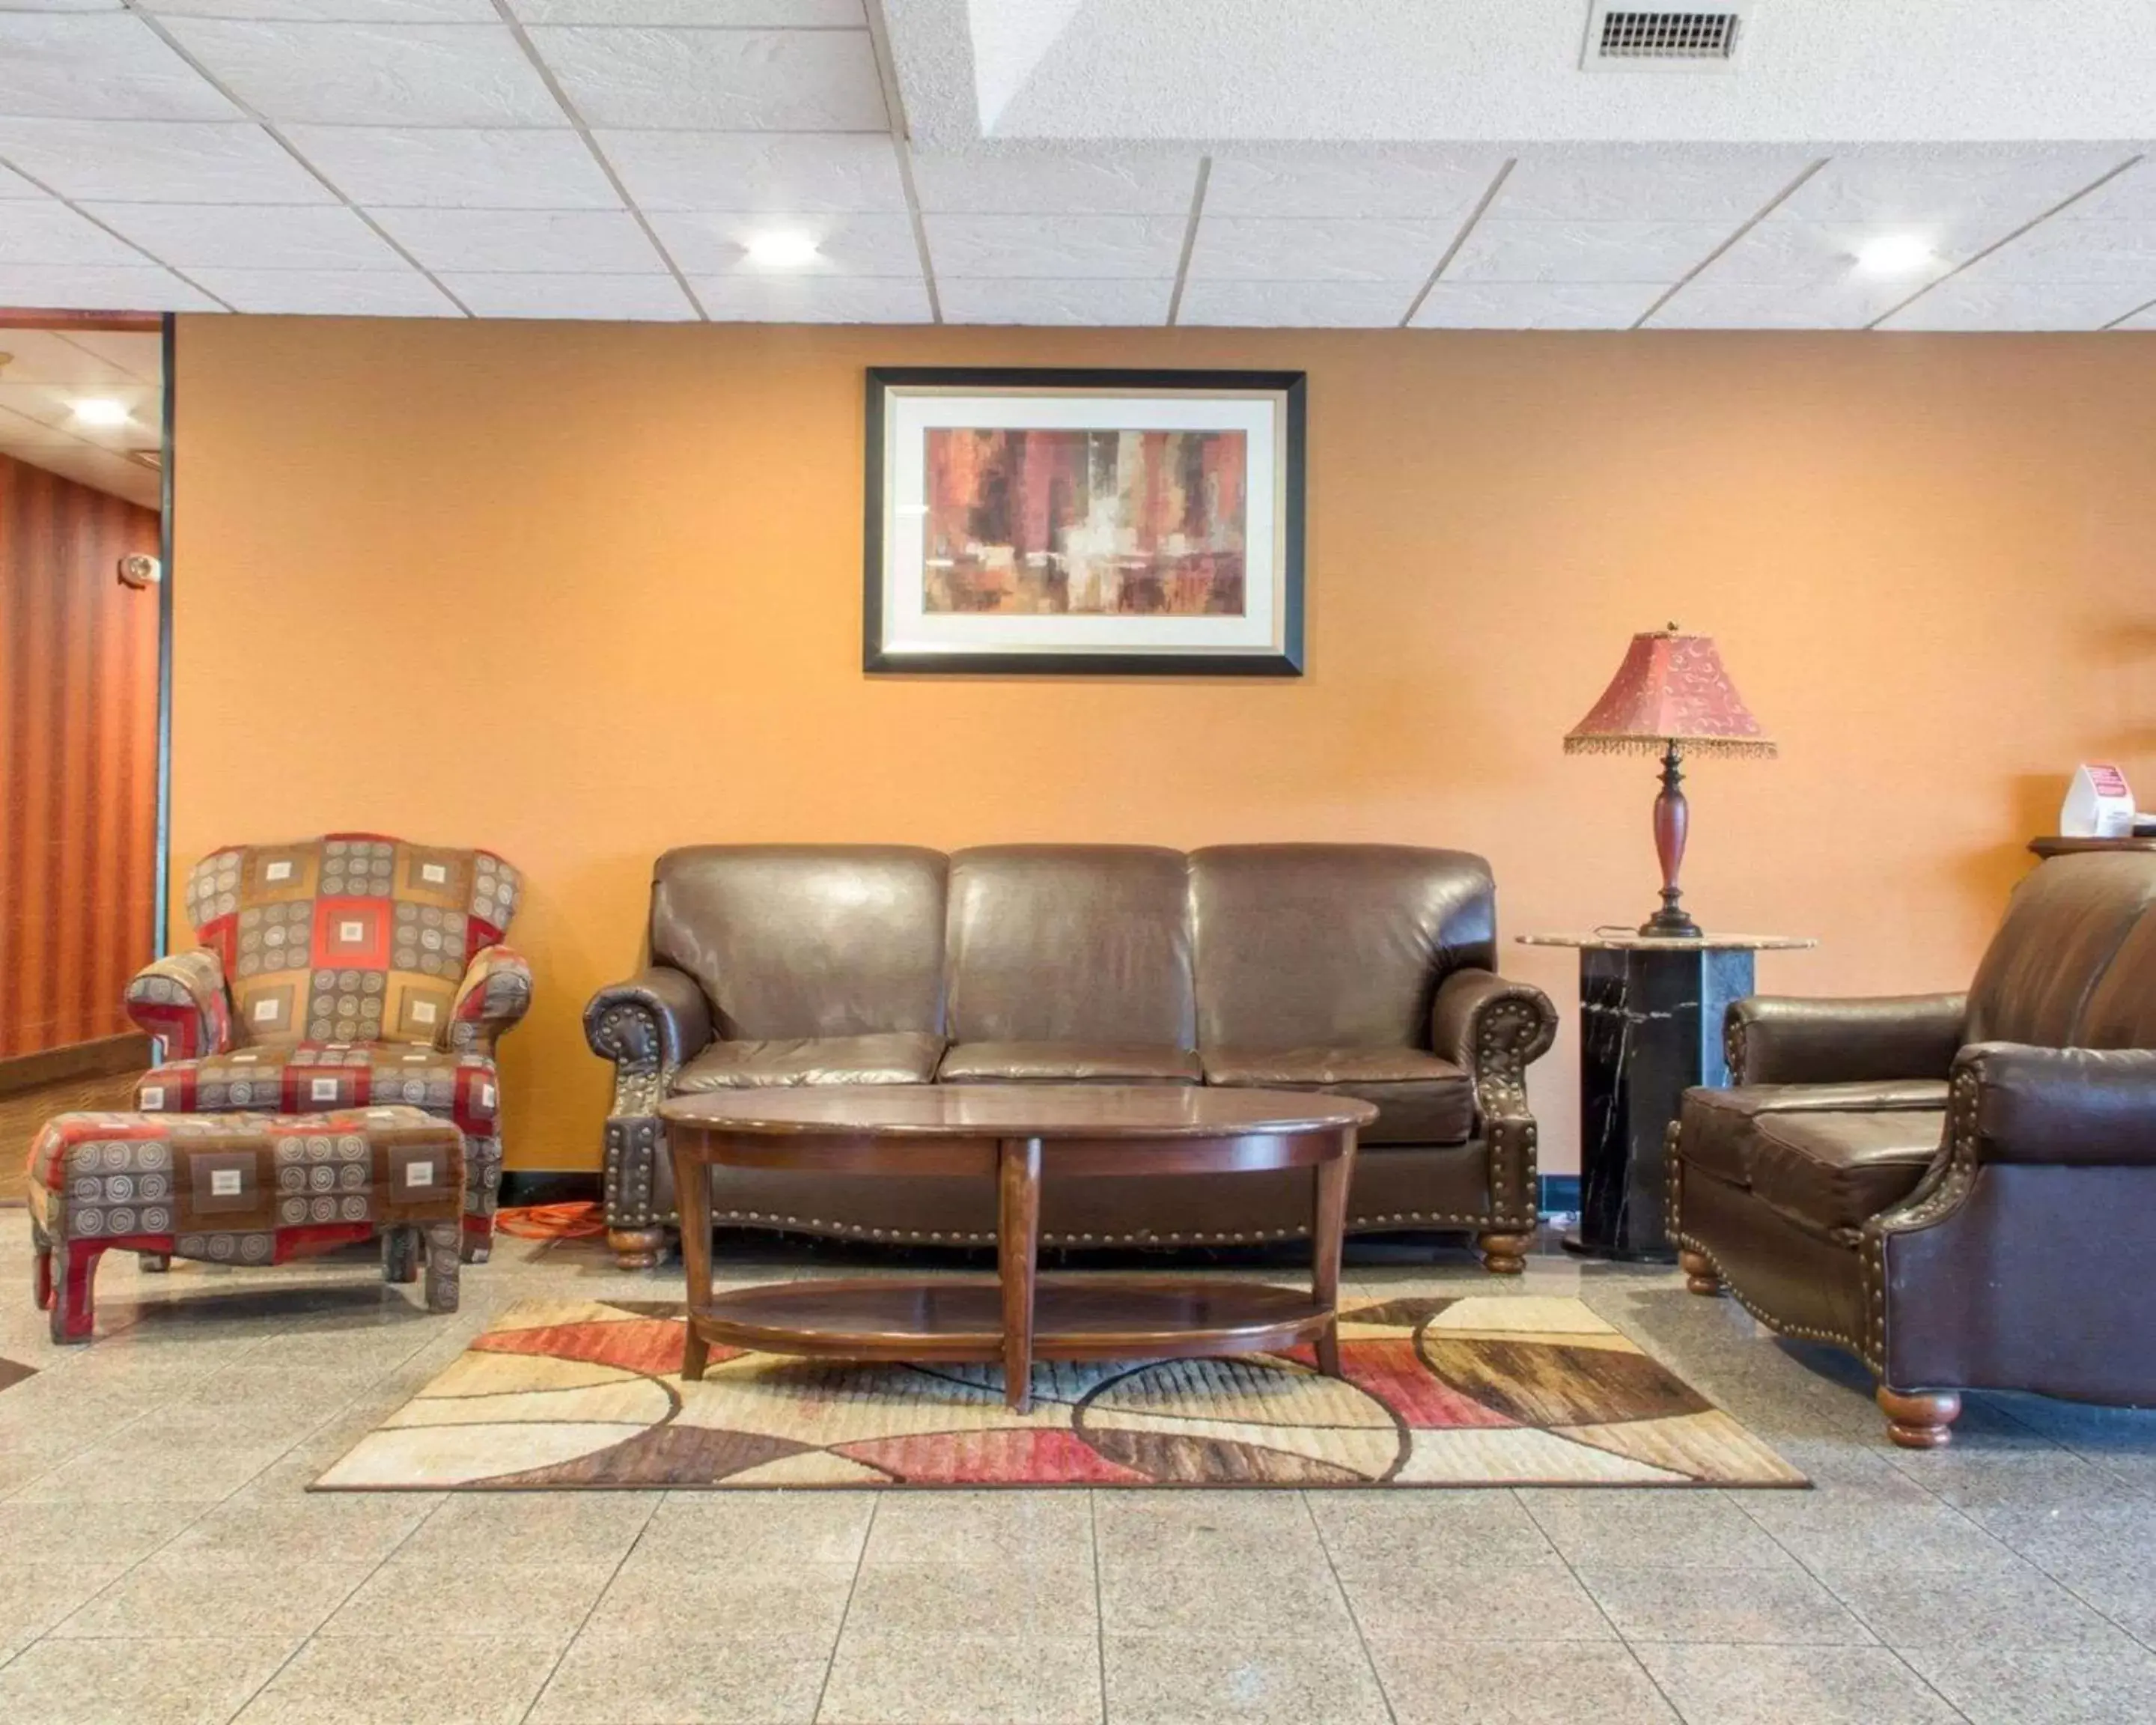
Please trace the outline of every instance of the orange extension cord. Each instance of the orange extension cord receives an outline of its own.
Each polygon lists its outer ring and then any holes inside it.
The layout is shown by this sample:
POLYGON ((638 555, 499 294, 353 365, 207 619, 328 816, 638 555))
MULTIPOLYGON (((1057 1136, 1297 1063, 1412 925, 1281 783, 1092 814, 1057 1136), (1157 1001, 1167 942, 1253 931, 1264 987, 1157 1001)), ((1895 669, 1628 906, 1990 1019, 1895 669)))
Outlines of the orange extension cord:
POLYGON ((605 1232, 601 1205, 593 1202, 573 1202, 499 1209, 495 1218, 495 1229, 503 1233, 521 1238, 546 1240, 590 1237, 605 1232))

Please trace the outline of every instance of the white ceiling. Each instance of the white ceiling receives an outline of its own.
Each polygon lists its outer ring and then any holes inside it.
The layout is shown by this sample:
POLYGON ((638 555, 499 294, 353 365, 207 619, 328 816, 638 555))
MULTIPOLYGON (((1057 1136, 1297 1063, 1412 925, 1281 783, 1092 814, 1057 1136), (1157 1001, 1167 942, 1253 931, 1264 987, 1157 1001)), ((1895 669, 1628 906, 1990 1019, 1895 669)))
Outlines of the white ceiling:
POLYGON ((159 473, 131 456, 160 447, 162 338, 154 333, 0 328, 0 453, 148 507, 159 506, 159 473), (120 402, 130 410, 126 423, 114 426, 87 427, 74 417, 74 403, 86 397, 120 402))
POLYGON ((0 305, 449 316, 1532 328, 2156 329, 2156 0, 1756 0, 1739 69, 1661 76, 1582 71, 1584 0, 0 0, 0 305), (1929 263, 1882 276, 1856 264, 1866 240, 1909 234, 1932 247, 1929 263), (747 246, 769 234, 808 234, 819 250, 807 267, 758 266, 747 246))

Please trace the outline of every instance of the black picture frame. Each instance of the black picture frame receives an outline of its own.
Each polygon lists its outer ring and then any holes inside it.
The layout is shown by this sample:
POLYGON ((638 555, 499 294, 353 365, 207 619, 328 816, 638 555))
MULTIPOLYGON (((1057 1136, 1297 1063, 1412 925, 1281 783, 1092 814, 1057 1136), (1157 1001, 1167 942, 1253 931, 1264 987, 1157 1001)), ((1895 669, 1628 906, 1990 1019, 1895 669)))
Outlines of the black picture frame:
POLYGON ((863 664, 865 671, 879 675, 1296 677, 1304 674, 1306 372, 1270 371, 1028 367, 870 367, 866 372, 863 664), (1106 396, 1163 392, 1260 393, 1282 397, 1278 579, 1281 585, 1281 639, 1269 649, 1254 651, 1075 651, 1051 649, 1004 652, 891 650, 884 638, 887 552, 886 449, 891 392, 911 387, 958 390, 1084 392, 1106 396))

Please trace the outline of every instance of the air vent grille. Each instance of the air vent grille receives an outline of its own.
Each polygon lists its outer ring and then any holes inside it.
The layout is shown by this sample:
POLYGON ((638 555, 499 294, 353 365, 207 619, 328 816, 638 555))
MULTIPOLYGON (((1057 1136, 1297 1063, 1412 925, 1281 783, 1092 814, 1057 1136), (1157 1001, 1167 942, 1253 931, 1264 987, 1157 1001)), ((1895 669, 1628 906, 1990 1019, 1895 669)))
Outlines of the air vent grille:
POLYGON ((1595 54, 1603 61, 1729 61, 1736 56, 1741 16, 1734 11, 1659 11, 1612 9, 1602 13, 1595 54))

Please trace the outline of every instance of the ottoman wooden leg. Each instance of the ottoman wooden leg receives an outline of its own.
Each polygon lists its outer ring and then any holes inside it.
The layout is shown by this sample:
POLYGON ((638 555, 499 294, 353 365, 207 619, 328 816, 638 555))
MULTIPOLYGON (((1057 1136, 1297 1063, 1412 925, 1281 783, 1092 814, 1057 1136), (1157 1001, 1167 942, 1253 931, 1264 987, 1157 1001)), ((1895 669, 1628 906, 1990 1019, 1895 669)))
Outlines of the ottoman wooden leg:
POLYGON ((145 1273, 162 1273, 169 1271, 172 1261, 171 1254, 160 1252, 143 1252, 137 1255, 139 1269, 145 1273))
POLYGON ((385 1227, 382 1235, 383 1281, 391 1285, 408 1284, 418 1280, 420 1240, 418 1230, 402 1225, 385 1227))
POLYGON ((54 1301, 54 1283, 51 1241, 40 1225, 33 1223, 33 1295, 38 1310, 51 1310, 54 1301))
POLYGON ((52 1250, 52 1272, 55 1294, 50 1309, 51 1337, 56 1346, 89 1343, 94 1333, 93 1283, 97 1264, 105 1247, 64 1240, 54 1242, 52 1250))
POLYGON ((459 1306, 461 1226, 454 1221, 429 1224, 426 1230, 424 1296, 428 1310, 439 1313, 454 1312, 459 1306))

